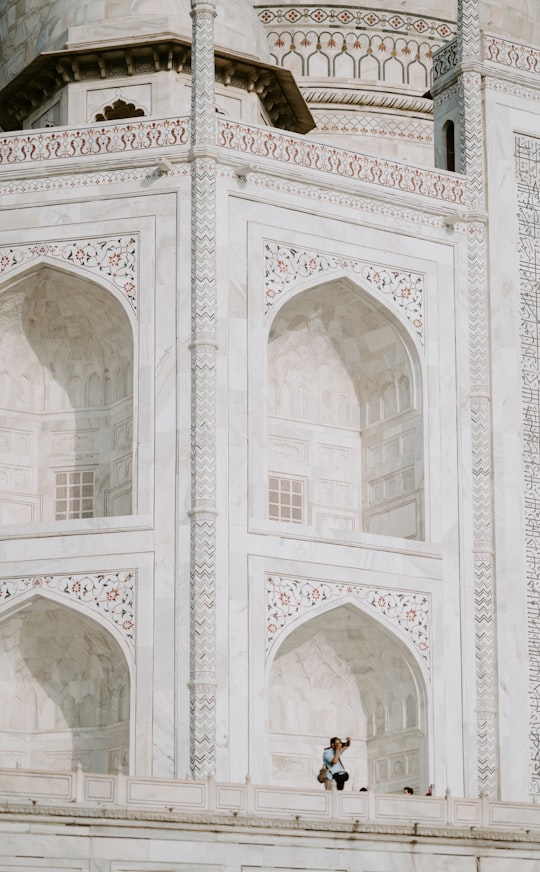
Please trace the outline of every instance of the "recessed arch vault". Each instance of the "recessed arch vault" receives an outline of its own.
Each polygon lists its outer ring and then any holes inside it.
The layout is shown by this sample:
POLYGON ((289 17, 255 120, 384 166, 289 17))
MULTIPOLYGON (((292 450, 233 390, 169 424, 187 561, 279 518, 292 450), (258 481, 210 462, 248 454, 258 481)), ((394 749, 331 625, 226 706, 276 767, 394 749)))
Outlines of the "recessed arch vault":
POLYGON ((268 333, 267 384, 268 519, 346 533, 364 532, 403 538, 424 538, 424 458, 422 369, 419 351, 409 328, 379 300, 344 275, 284 297, 275 308, 268 333))
POLYGON ((133 470, 133 392, 134 346, 129 304, 88 276, 44 261, 9 275, 0 289, 0 326, 3 334, 0 346, 0 446, 3 462, 0 468, 0 523, 20 523, 130 514, 132 510, 133 470))
POLYGON ((332 735, 350 735, 354 740, 346 755, 346 767, 351 775, 353 789, 368 786, 378 792, 400 791, 406 783, 420 790, 428 781, 428 694, 423 672, 410 650, 395 633, 352 603, 343 603, 305 621, 285 638, 274 658, 268 676, 268 719, 272 782, 285 785, 311 785, 324 748, 332 735))
POLYGON ((80 764, 88 772, 116 772, 120 767, 128 772, 130 724, 130 668, 120 645, 104 627, 90 617, 49 597, 38 594, 1 613, 0 618, 0 756, 1 766, 43 770, 70 770, 80 764))

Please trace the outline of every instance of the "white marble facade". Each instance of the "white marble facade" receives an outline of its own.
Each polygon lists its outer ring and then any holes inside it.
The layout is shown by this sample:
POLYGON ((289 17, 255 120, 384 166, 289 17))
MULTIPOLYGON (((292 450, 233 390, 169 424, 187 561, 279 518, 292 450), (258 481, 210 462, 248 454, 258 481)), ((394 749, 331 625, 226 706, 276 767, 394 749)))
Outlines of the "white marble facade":
POLYGON ((0 13, 4 57, 0 72, 0 436, 0 799, 18 808, 0 810, 0 869, 83 869, 89 872, 177 872, 181 870, 464 870, 533 872, 537 867, 540 781, 538 577, 538 239, 540 145, 538 11, 517 0, 497 8, 488 2, 377 4, 217 3, 215 93, 197 82, 213 59, 211 3, 192 2, 198 46, 192 49, 188 2, 72 4, 19 1, 0 13), (346 757, 351 779, 341 797, 315 783, 321 751, 335 733, 353 737, 346 757), (146 822, 139 853, 122 816, 146 822), (99 849, 89 819, 100 815, 109 837, 99 849), (82 826, 67 844, 67 804, 82 826), (401 794, 406 784, 421 795, 407 806, 401 794), (167 814, 180 830, 167 836, 167 814), (308 844, 315 830, 323 853, 308 844), (230 817, 244 828, 242 845, 230 817), (55 50, 54 71, 43 52, 55 50), (187 834, 197 815, 198 837, 187 834))

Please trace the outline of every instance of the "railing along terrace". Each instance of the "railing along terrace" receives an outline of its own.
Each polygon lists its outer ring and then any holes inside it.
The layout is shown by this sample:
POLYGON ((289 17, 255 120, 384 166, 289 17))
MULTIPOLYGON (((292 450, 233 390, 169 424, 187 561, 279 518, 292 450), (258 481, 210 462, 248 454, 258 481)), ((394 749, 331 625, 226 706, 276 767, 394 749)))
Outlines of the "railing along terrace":
POLYGON ((54 772, 14 769, 0 769, 0 809, 4 813, 16 808, 20 814, 21 806, 64 807, 78 808, 79 814, 96 807, 106 814, 107 809, 126 809, 133 817, 139 812, 173 813, 179 815, 205 814, 229 818, 233 816, 316 822, 333 822, 398 826, 414 825, 435 829, 443 827, 462 830, 487 829, 521 831, 525 834, 540 834, 540 804, 491 801, 485 798, 475 798, 410 796, 399 794, 377 794, 371 791, 361 792, 326 790, 317 787, 305 789, 253 784, 247 779, 245 783, 222 783, 210 779, 206 781, 176 780, 131 776, 120 773, 107 775, 85 773, 80 767, 75 771, 54 772))
MULTIPOLYGON (((299 135, 271 128, 248 125, 229 119, 218 119, 217 124, 217 144, 223 158, 254 162, 260 171, 278 166, 282 176, 300 170, 339 177, 345 181, 366 183, 407 195, 413 195, 454 205, 464 205, 466 201, 466 181, 464 177, 447 171, 410 165, 317 142, 299 135)), ((147 162, 154 152, 184 163, 188 158, 190 135, 190 117, 158 119, 134 119, 123 123, 111 122, 82 126, 75 129, 51 128, 0 135, 0 179, 14 169, 20 174, 21 166, 37 168, 46 161, 49 169, 62 161, 69 162, 118 156, 128 158, 132 167, 135 156, 147 162)), ((82 164, 77 170, 82 174, 85 168, 82 164)))

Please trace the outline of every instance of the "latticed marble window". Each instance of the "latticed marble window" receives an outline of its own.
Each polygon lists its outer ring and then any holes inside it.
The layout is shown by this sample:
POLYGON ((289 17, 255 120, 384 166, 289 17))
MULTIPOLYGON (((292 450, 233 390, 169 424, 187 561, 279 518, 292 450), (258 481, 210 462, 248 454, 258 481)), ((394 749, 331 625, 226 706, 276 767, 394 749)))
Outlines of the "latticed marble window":
POLYGON ((303 480, 273 476, 269 476, 269 519, 274 520, 301 523, 303 522, 304 484, 303 480))
POLYGON ((56 520, 87 518, 94 517, 94 472, 90 470, 56 472, 56 520))

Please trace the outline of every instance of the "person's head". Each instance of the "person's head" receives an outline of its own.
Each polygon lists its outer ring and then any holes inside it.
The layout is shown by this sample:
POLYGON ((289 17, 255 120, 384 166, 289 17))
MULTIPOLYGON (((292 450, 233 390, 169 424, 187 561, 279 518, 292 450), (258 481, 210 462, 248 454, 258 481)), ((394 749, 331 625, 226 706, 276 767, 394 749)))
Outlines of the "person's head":
POLYGON ((414 791, 412 787, 406 786, 403 789, 403 793, 406 795, 414 795, 414 791))
POLYGON ((333 737, 330 739, 330 743, 331 747, 334 747, 338 744, 336 743, 342 744, 340 737, 333 737))

